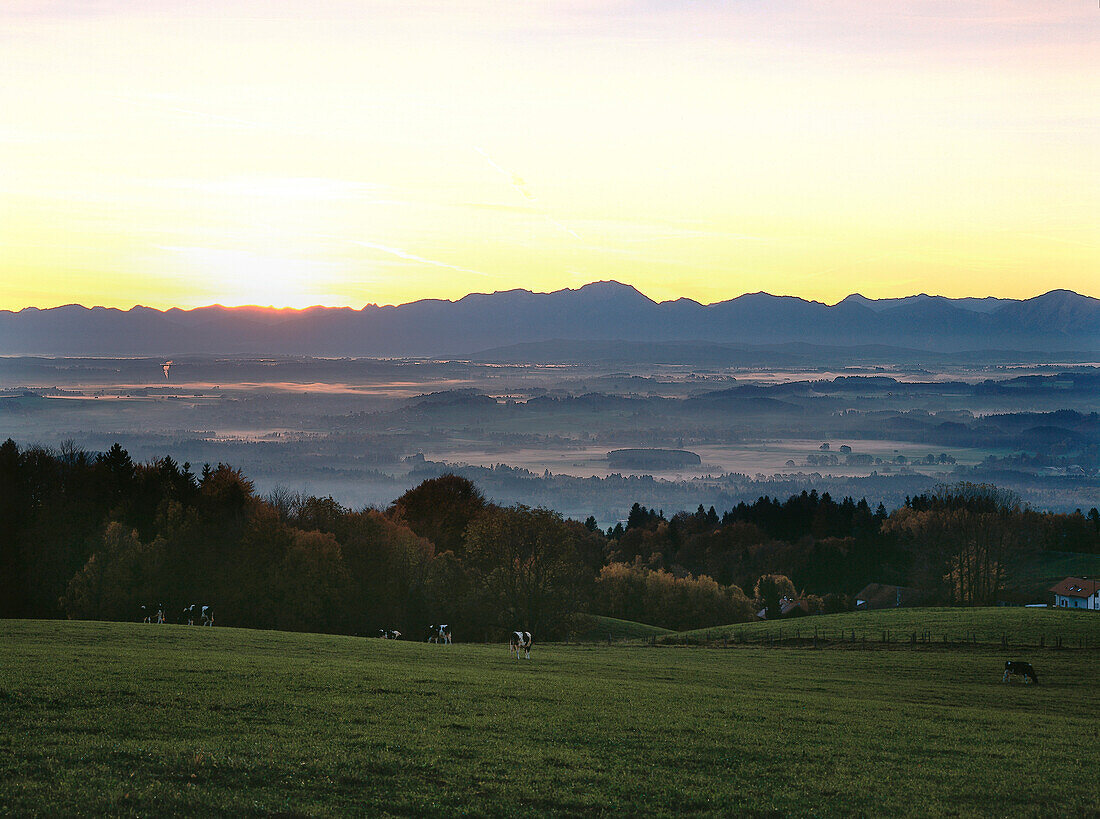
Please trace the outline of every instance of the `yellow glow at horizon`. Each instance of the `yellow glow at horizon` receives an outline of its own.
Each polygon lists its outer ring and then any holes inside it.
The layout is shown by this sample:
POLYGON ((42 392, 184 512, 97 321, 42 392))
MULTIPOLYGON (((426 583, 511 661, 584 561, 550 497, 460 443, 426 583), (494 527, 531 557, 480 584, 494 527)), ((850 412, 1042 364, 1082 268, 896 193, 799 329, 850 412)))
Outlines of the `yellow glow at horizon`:
MULTIPOLYGON (((833 302, 854 291, 875 298, 930 292, 951 296, 1029 297, 1059 286, 1100 296, 1100 117, 1100 14, 1072 17, 1073 38, 1007 44, 997 35, 943 47, 941 27, 909 34, 901 20, 879 19, 891 31, 845 32, 841 15, 861 16, 859 3, 822 15, 820 35, 784 14, 712 4, 610 2, 601 12, 583 3, 255 3, 229 17, 215 3, 105 1, 104 12, 55 17, 19 0, 0 19, 0 310, 70 303, 191 307, 210 303, 294 306, 406 302, 518 287, 546 291, 608 278, 628 282, 656 300, 685 296, 708 302, 760 290, 833 302)), ((983 14, 1020 4, 973 0, 983 14)))

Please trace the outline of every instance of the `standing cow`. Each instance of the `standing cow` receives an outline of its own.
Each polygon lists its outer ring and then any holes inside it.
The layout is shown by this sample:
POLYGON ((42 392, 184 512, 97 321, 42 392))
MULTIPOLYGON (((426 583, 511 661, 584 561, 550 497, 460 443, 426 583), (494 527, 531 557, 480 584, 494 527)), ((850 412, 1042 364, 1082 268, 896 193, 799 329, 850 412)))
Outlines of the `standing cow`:
POLYGON ((429 630, 428 643, 451 644, 452 640, 449 625, 443 624, 439 625, 432 625, 429 630))
POLYGON ((202 625, 213 627, 214 625, 214 612, 212 607, 204 604, 201 608, 201 615, 202 625))
POLYGON ((515 656, 518 662, 520 651, 522 650, 526 659, 530 660, 530 651, 532 643, 532 636, 530 632, 524 631, 513 631, 510 636, 510 652, 515 656))
POLYGON ((163 624, 165 620, 163 603, 156 606, 142 604, 141 609, 143 617, 142 622, 149 623, 163 624))

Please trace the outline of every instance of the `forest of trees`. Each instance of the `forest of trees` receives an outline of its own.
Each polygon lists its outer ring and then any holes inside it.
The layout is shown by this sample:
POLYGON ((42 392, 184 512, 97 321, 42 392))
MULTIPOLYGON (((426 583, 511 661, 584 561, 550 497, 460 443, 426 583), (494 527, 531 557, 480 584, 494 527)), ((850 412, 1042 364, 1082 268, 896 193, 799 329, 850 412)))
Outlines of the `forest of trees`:
POLYGON ((138 619, 141 605, 163 603, 170 622, 189 603, 213 605, 220 625, 369 634, 386 627, 419 636, 431 622, 448 622, 458 639, 482 640, 521 626, 545 639, 565 637, 583 625, 584 613, 601 614, 682 629, 749 620, 761 609, 777 617, 781 596, 804 598, 811 610, 840 610, 850 605, 850 596, 869 581, 916 586, 944 605, 991 605, 1003 598, 1020 563, 1042 550, 1100 553, 1100 512, 1059 515, 1028 510, 1010 493, 985 485, 958 484, 909 499, 897 510, 805 491, 784 501, 766 497, 719 513, 714 507, 670 515, 635 504, 627 520, 603 533, 593 517, 580 524, 546 508, 493 505, 470 480, 452 474, 429 479, 404 494, 387 509, 347 509, 329 498, 307 497, 281 489, 260 498, 246 476, 229 465, 204 466, 197 472, 169 457, 138 464, 117 444, 106 452, 87 452, 68 442, 58 450, 19 446, 10 439, 0 446, 0 617, 138 619))

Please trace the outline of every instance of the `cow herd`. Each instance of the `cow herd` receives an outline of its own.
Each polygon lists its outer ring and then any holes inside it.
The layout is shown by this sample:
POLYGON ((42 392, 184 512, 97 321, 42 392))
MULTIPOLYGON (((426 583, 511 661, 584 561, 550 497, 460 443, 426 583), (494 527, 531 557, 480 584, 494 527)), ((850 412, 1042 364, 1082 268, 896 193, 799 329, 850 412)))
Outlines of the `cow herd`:
MULTIPOLYGON (((509 651, 518 660, 521 652, 526 659, 530 659, 533 640, 531 633, 527 631, 513 631, 509 637, 509 651)), ((452 638, 450 626, 446 624, 433 625, 429 627, 427 634, 427 642, 438 644, 452 644, 452 638)), ((379 638, 384 639, 398 639, 403 635, 399 630, 383 628, 379 630, 379 638)))
MULTIPOLYGON (((214 626, 214 611, 211 605, 191 604, 182 609, 175 622, 184 625, 191 625, 214 626)), ((147 623, 163 624, 167 622, 164 604, 160 603, 155 605, 145 604, 140 606, 142 622, 147 623)))
MULTIPOLYGON (((178 624, 210 626, 214 626, 214 611, 211 605, 192 604, 183 608, 176 621, 178 624)), ((530 631, 515 631, 510 634, 509 641, 510 652, 518 659, 521 651, 526 659, 530 659, 530 651, 533 640, 530 631)), ((141 604, 140 609, 142 622, 161 624, 167 622, 164 603, 153 604, 141 604)), ((426 642, 440 644, 452 644, 452 636, 450 626, 446 624, 434 624, 429 627, 426 642)), ((378 633, 381 639, 400 639, 403 633, 395 629, 381 628, 378 633)))

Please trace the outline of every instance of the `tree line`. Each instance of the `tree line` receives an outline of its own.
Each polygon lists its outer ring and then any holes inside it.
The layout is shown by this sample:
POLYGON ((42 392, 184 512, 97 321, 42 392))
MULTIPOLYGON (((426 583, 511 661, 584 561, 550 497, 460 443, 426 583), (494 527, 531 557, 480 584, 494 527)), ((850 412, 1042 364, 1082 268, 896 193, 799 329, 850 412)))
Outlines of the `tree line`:
POLYGON ((169 621, 190 603, 213 605, 222 625, 366 634, 390 627, 417 636, 432 622, 448 622, 460 639, 492 639, 513 628, 529 629, 545 640, 585 629, 585 614, 603 614, 681 629, 749 620, 761 610, 778 617, 783 598, 802 600, 799 612, 848 608, 854 592, 870 581, 919 586, 940 603, 989 606, 1003 594, 1019 561, 1043 549, 1100 552, 1100 513, 1056 515, 1026 509, 1009 493, 988 486, 958 485, 908 499, 898 510, 806 491, 782 501, 767 497, 718 513, 714 507, 670 515, 635 504, 626 520, 602 532, 593 517, 581 524, 546 508, 491 504, 470 480, 451 474, 428 479, 383 509, 349 509, 332 500, 279 490, 260 497, 247 477, 228 464, 192 468, 169 457, 137 464, 119 444, 97 454, 68 443, 57 449, 19 446, 10 439, 0 446, 0 617, 137 619, 140 606, 163 604, 169 621))

